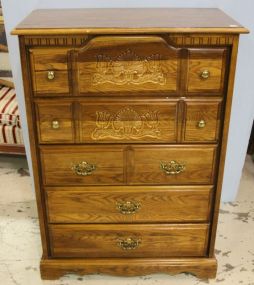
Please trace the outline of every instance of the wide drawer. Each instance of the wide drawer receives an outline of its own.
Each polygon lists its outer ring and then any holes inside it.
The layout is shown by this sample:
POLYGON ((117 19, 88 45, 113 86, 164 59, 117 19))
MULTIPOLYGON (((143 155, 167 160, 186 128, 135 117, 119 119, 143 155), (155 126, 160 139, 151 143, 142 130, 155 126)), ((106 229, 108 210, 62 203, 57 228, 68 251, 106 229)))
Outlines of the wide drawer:
POLYGON ((188 186, 184 187, 180 186, 152 186, 132 186, 123 186, 119 187, 115 186, 108 186, 106 187, 46 187, 46 198, 49 222, 52 223, 126 223, 159 222, 182 222, 209 221, 212 195, 212 186, 188 186))
POLYGON ((136 94, 161 93, 165 92, 170 93, 177 93, 179 82, 179 71, 180 63, 179 50, 171 46, 162 38, 158 36, 100 36, 93 39, 83 48, 74 50, 74 73, 76 77, 75 82, 76 93, 80 95, 94 94, 101 95, 112 95, 121 93, 136 94))
POLYGON ((154 185, 195 184, 207 184, 212 185, 214 180, 214 172, 216 160, 216 153, 217 147, 213 145, 206 146, 202 145, 121 145, 80 146, 76 145, 62 146, 58 145, 56 146, 41 146, 41 157, 43 181, 45 185, 101 185, 146 184, 154 185))
POLYGON ((209 226, 206 224, 177 224, 173 225, 163 224, 135 225, 125 225, 119 224, 117 225, 49 225, 49 229, 51 242, 51 249, 52 257, 166 257, 189 256, 197 257, 206 255, 209 226))
POLYGON ((35 104, 38 138, 40 143, 104 143, 164 143, 189 142, 193 143, 198 142, 217 142, 219 138, 219 134, 221 118, 221 99, 187 99, 183 100, 173 99, 126 99, 101 99, 87 98, 75 100, 66 99, 59 102, 59 100, 36 100, 35 104), (183 104, 183 112, 180 110, 183 104))
POLYGON ((214 172, 215 168, 217 147, 212 145, 211 146, 193 145, 174 145, 170 146, 166 145, 156 145, 144 146, 136 145, 131 147, 130 154, 128 172, 128 180, 130 184, 166 184, 170 185, 179 184, 213 184, 214 180, 214 172))
POLYGON ((80 113, 79 117, 80 135, 80 140, 83 142, 111 142, 115 143, 122 142, 176 142, 177 138, 177 120, 178 100, 141 100, 136 99, 130 100, 125 99, 123 100, 119 99, 117 100, 100 101, 90 100, 80 102, 80 113))
POLYGON ((102 184, 124 184, 124 146, 99 146, 95 147, 91 146, 51 146, 49 147, 45 146, 41 148, 41 156, 43 180, 44 184, 49 185, 79 185, 102 184))

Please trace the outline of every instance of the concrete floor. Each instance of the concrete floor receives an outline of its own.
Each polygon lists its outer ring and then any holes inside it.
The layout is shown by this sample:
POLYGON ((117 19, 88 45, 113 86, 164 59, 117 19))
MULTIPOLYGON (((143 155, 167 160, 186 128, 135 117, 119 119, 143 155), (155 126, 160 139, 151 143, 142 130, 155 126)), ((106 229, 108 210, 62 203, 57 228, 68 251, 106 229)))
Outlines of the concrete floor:
POLYGON ((0 155, 0 285, 74 285, 78 284, 97 285, 140 285, 144 284, 148 285, 157 284, 190 285, 207 284, 236 285, 234 284, 254 285, 254 172, 254 165, 250 157, 247 157, 242 177, 239 193, 235 202, 231 203, 225 203, 221 205, 220 215, 216 245, 216 254, 219 265, 217 279, 206 281, 202 281, 193 276, 185 274, 181 274, 176 276, 171 276, 164 274, 158 274, 141 277, 129 278, 123 278, 100 275, 81 276, 71 275, 62 278, 56 281, 41 281, 38 267, 41 254, 41 249, 37 215, 34 194, 31 188, 31 179, 26 170, 27 164, 25 158, 17 158, 0 155))

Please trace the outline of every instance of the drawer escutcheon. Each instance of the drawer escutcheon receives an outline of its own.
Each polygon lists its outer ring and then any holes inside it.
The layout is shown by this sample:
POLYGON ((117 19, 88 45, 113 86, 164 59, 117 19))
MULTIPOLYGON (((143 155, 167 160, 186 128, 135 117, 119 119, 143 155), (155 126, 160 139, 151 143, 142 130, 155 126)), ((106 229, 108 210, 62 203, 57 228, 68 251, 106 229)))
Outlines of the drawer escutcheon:
POLYGON ((200 74, 201 79, 205 80, 209 78, 210 76, 210 71, 208 70, 203 70, 200 74))
POLYGON ((76 164, 73 164, 71 168, 74 171, 76 175, 85 176, 91 175, 92 172, 96 169, 96 165, 95 164, 91 164, 85 161, 83 161, 76 164))
POLYGON ((160 166, 163 171, 168 175, 176 175, 184 171, 185 169, 185 165, 177 162, 173 160, 168 163, 166 162, 161 162, 160 166))
POLYGON ((48 80, 53 80, 55 77, 55 72, 53 71, 49 71, 48 70, 47 75, 48 80))
POLYGON ((141 240, 140 239, 136 239, 131 237, 129 237, 125 239, 119 239, 118 242, 119 247, 124 250, 133 250, 138 248, 140 244, 141 240))
POLYGON ((141 204, 135 201, 127 201, 125 202, 117 202, 116 204, 117 208, 121 214, 127 215, 132 214, 133 214, 137 213, 140 208, 141 204))

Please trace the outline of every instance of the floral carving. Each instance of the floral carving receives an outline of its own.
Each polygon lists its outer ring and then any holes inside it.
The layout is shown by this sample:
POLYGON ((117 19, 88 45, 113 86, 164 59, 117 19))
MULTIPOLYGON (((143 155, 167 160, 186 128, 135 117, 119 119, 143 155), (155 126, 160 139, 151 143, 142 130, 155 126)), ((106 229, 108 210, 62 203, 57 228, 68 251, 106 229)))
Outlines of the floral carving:
POLYGON ((148 83, 153 83, 161 85, 166 85, 166 74, 162 67, 161 60, 161 56, 158 54, 154 54, 148 57, 141 57, 135 54, 131 49, 127 49, 127 50, 115 58, 102 54, 97 56, 96 73, 93 74, 92 79, 92 84, 96 85, 108 83, 119 85, 131 84, 138 85, 148 83))
POLYGON ((148 111, 141 115, 130 107, 125 107, 121 109, 115 114, 113 114, 104 111, 96 112, 96 127, 91 135, 92 139, 97 140, 110 138, 119 140, 126 139, 140 139, 146 137, 155 138, 159 138, 161 133, 159 127, 158 115, 158 111, 148 111))

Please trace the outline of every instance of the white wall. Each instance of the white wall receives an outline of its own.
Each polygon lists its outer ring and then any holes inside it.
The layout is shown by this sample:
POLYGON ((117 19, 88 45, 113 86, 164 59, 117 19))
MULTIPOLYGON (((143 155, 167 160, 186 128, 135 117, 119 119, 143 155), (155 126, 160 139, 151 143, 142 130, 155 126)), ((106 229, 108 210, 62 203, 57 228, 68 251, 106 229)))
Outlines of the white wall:
MULTIPOLYGON (((250 35, 243 35, 241 39, 238 60, 238 67, 236 77, 235 91, 233 103, 227 155, 222 197, 222 201, 232 201, 236 196, 246 153, 247 146, 251 127, 254 116, 254 92, 251 86, 253 79, 254 53, 254 37, 251 33, 250 35)), ((237 0, 176 0, 172 1, 168 0, 110 0, 106 1, 96 0, 63 0, 59 1, 45 0, 28 0, 24 1, 16 0, 2 0, 3 10, 6 23, 7 34, 32 10, 38 8, 50 8, 107 7, 219 7, 252 31, 254 31, 254 22, 253 18, 254 0, 247 0, 243 1, 237 0)), ((27 128, 25 114, 25 108, 22 85, 19 55, 17 38, 13 36, 8 35, 8 41, 11 61, 20 109, 21 109, 22 122, 24 133, 25 144, 29 161, 29 167, 31 164, 27 128)))

